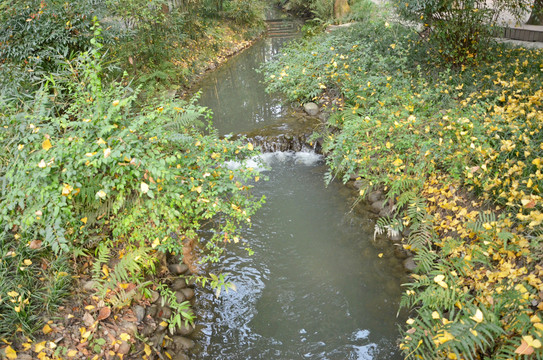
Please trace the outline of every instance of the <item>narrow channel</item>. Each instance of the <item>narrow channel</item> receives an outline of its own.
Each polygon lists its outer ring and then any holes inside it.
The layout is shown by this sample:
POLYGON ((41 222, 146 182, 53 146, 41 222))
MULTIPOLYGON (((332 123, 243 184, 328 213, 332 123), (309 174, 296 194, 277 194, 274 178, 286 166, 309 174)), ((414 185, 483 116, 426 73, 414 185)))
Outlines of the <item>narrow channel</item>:
MULTIPOLYGON (((266 195, 267 202, 252 220, 253 226, 244 230, 244 238, 255 253, 250 257, 242 247, 231 244, 219 270, 230 274, 228 279, 236 285, 237 291, 223 292, 218 299, 208 292, 199 293, 197 347, 193 359, 401 359, 397 348, 399 320, 396 315, 405 275, 401 261, 393 256, 393 251, 373 247, 373 220, 352 210, 355 194, 339 182, 333 182, 326 188, 323 177, 327 169, 321 156, 311 152, 293 153, 277 152, 263 155, 262 160, 270 169, 262 172, 270 179, 255 184, 255 195, 266 195)), ((279 96, 265 93, 261 75, 255 71, 262 62, 268 61, 279 52, 287 38, 264 38, 204 78, 201 84, 200 104, 213 109, 215 125, 221 134, 245 132, 280 121, 290 111, 279 96)))

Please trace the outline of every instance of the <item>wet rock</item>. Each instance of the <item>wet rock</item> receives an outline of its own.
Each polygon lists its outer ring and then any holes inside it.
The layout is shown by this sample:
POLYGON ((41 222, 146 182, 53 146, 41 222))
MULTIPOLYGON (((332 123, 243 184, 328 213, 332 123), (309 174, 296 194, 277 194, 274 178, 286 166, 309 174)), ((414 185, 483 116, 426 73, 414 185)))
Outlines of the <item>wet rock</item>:
POLYGON ((193 325, 187 324, 186 327, 184 322, 181 326, 177 327, 176 331, 176 335, 185 336, 190 335, 195 329, 193 325))
POLYGON ((172 264, 168 265, 168 267, 169 271, 174 275, 181 275, 188 271, 188 266, 184 264, 172 264))
POLYGON ((378 190, 374 191, 373 191, 368 194, 367 198, 370 203, 373 203, 378 201, 382 199, 383 195, 382 191, 378 190))
POLYGON ((119 354, 125 355, 129 353, 131 346, 128 342, 124 341, 123 340, 119 347, 117 351, 115 351, 119 354))
POLYGON ((192 349, 195 345, 194 341, 185 337, 179 336, 174 336, 172 339, 176 346, 176 349, 179 351, 192 349))
POLYGON ((180 352, 173 356, 172 360, 188 360, 190 359, 188 355, 182 352, 180 352))
POLYGON ((416 264, 413 257, 408 257, 404 262, 404 267, 409 271, 414 271, 416 267, 416 264))
POLYGON ((390 240, 394 242, 401 242, 402 238, 403 238, 401 232, 397 231, 395 231, 390 234, 390 240))
POLYGON ((181 291, 177 291, 176 293, 175 291, 175 296, 176 302, 180 304, 186 300, 186 298, 183 292, 181 291))
POLYGON ((186 280, 182 278, 178 278, 172 283, 171 288, 174 291, 178 291, 187 287, 187 284, 186 280))
POLYGON ((396 258, 401 259, 406 259, 408 256, 407 252, 400 246, 395 246, 394 249, 394 254, 396 258))
POLYGON ((379 212, 379 216, 382 217, 388 217, 392 215, 394 210, 395 209, 391 206, 387 206, 385 205, 383 209, 379 212))
POLYGON ((312 102, 311 102, 304 104, 304 110, 307 114, 311 116, 315 116, 319 113, 319 109, 318 105, 312 102))
POLYGON ((353 186, 357 189, 359 189, 363 187, 364 185, 364 181, 362 179, 354 181, 353 186))
POLYGON ((138 322, 140 322, 145 318, 146 312, 145 310, 142 306, 138 305, 137 305, 132 308, 132 310, 136 317, 138 322))
POLYGON ((372 202, 370 209, 373 213, 379 214, 384 208, 386 203, 386 201, 382 200, 377 200, 379 201, 372 202))
POLYGON ((184 288, 186 289, 182 289, 181 291, 184 295, 186 299, 187 300, 192 300, 190 299, 194 298, 195 293, 193 289, 189 288, 184 288))

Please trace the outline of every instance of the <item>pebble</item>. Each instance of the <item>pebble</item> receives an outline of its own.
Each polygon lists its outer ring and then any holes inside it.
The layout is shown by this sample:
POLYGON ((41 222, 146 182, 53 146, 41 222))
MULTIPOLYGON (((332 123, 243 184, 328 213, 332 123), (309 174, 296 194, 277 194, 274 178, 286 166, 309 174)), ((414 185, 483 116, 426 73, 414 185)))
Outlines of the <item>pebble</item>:
POLYGON ((190 359, 188 355, 182 352, 180 352, 173 356, 172 360, 188 360, 190 359))
POLYGON ((188 266, 184 264, 172 264, 168 265, 168 267, 169 271, 174 275, 180 275, 184 273, 188 270, 188 266))
POLYGON ((184 288, 186 289, 182 289, 181 291, 184 295, 186 299, 187 300, 192 300, 190 299, 194 298, 195 293, 193 289, 189 288, 184 288))
POLYGON ((181 291, 177 291, 176 293, 175 291, 175 296, 177 303, 179 303, 180 304, 186 300, 186 298, 183 292, 181 291))
POLYGON ((175 344, 176 344, 176 348, 180 351, 181 350, 189 350, 195 346, 195 345, 194 341, 188 338, 180 336, 174 336, 172 339, 175 344))
POLYGON ((407 270, 412 271, 414 271, 416 267, 416 264, 413 257, 408 257, 404 262, 404 266, 407 270))
POLYGON ((122 342, 120 345, 118 350, 117 351, 118 354, 122 354, 123 355, 128 354, 128 353, 130 350, 131 346, 128 342, 124 341, 122 341, 122 342))
POLYGON ((181 278, 178 278, 172 283, 171 288, 172 290, 177 291, 178 291, 187 287, 187 283, 185 279, 181 278))
POLYGON ((138 322, 140 322, 145 318, 146 312, 145 310, 142 306, 138 305, 137 305, 132 308, 132 309, 136 317, 138 322))

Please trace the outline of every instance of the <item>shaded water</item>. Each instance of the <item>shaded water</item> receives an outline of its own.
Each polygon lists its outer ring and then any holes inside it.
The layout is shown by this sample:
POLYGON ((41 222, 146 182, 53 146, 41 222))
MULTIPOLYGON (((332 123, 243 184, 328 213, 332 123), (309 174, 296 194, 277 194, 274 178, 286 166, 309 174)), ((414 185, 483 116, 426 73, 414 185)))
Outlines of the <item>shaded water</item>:
MULTIPOLYGON (((257 182, 254 191, 257 196, 266 195, 267 203, 252 219, 252 227, 244 230, 243 236, 255 254, 251 256, 240 246, 232 244, 219 270, 230 274, 228 280, 234 282, 238 290, 223 293, 218 300, 209 292, 199 293, 197 348, 192 358, 202 359, 400 359, 397 349, 397 310, 404 274, 401 261, 393 258, 379 257, 379 251, 372 246, 373 224, 369 217, 361 217, 350 210, 354 196, 346 187, 336 182, 325 188, 323 177, 326 170, 322 158, 314 153, 270 153, 263 155, 263 161, 272 168, 264 172, 270 180, 257 182)), ((214 110, 214 122, 221 134, 246 131, 280 120, 287 110, 277 96, 266 94, 254 69, 277 53, 281 45, 280 39, 266 39, 233 59, 205 79, 200 103, 214 110)))

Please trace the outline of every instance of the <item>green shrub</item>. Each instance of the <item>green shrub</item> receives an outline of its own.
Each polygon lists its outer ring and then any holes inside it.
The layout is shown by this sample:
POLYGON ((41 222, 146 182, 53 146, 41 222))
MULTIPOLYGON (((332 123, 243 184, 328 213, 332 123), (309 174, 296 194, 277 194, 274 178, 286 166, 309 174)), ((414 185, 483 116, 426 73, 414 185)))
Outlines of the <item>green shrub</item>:
MULTIPOLYGON (((197 233, 204 222, 214 229, 214 237, 206 240, 199 261, 219 261, 226 242, 238 241, 237 232, 240 224, 250 225, 250 217, 260 206, 263 200, 255 199, 250 194, 250 181, 257 173, 243 166, 236 170, 229 170, 224 164, 230 161, 241 161, 256 154, 252 146, 217 138, 211 128, 209 111, 190 102, 165 100, 146 105, 136 103, 137 92, 119 83, 102 83, 103 56, 99 52, 101 45, 93 38, 94 50, 82 54, 69 64, 71 69, 71 82, 63 81, 56 83, 52 77, 35 96, 22 107, 2 102, 2 150, 6 152, 1 162, 0 222, 6 254, 13 250, 15 264, 5 263, 11 269, 28 259, 37 265, 46 255, 19 253, 32 241, 38 241, 40 250, 49 256, 60 259, 67 254, 79 254, 85 249, 99 248, 98 271, 94 274, 102 289, 101 296, 115 307, 129 303, 134 293, 128 294, 119 289, 121 282, 133 282, 142 292, 148 284, 144 281, 145 275, 154 271, 157 251, 170 252, 183 256, 183 239, 190 238, 197 242, 201 241, 197 233), (122 260, 102 280, 101 265, 107 264, 113 250, 123 252, 122 260), (71 100, 68 106, 56 103, 55 94, 69 92, 71 100)), ((32 294, 42 272, 12 272, 13 280, 3 279, 21 285, 19 293, 32 294)), ((27 331, 33 330, 43 307, 34 306, 21 322, 27 331)), ((23 315, 16 312, 9 317, 14 321, 23 315)), ((50 282, 61 291, 63 287, 50 282)))

